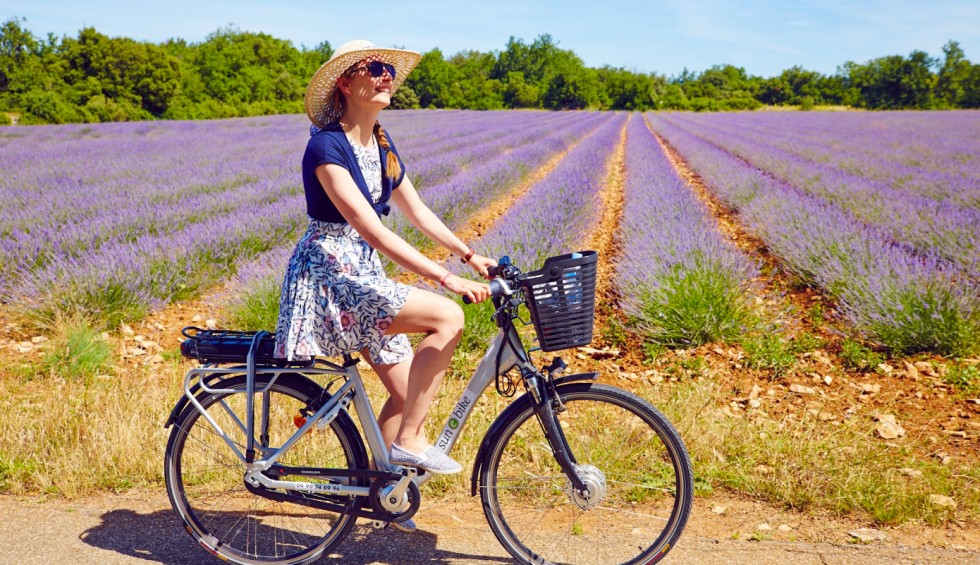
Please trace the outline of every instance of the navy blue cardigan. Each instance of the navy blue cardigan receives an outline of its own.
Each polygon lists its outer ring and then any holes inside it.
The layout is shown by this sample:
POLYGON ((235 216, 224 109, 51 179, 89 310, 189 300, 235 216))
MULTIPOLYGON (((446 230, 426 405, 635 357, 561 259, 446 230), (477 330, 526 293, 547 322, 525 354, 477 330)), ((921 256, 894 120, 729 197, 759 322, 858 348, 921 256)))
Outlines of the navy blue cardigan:
POLYGON ((372 202, 367 184, 361 171, 349 140, 339 124, 334 123, 313 134, 308 143, 302 162, 302 174, 307 206, 308 215, 315 219, 327 222, 348 223, 328 197, 315 173, 316 168, 324 164, 334 164, 342 166, 349 171, 357 186, 379 216, 388 214, 390 207, 388 203, 393 189, 401 183, 405 174, 405 168, 389 136, 389 147, 395 155, 401 168, 401 173, 394 182, 386 175, 387 151, 378 144, 381 159, 382 193, 378 203, 372 202))

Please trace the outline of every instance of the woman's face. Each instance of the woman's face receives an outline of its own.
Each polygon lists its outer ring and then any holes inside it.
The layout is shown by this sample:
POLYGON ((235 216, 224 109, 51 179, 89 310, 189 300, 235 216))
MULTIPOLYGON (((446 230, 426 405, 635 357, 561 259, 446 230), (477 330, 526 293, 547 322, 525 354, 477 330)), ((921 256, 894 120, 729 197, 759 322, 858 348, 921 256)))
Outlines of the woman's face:
POLYGON ((348 105, 375 105, 385 108, 390 104, 392 77, 386 69, 377 77, 372 76, 366 65, 374 61, 380 61, 380 58, 367 58, 354 65, 345 73, 341 77, 339 86, 344 94, 348 105))

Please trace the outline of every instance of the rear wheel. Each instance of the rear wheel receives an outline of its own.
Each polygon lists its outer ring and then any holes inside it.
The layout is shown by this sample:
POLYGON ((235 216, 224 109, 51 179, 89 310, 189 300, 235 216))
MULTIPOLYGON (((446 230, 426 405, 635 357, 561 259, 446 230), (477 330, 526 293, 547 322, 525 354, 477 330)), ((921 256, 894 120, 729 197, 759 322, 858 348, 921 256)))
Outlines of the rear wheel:
MULTIPOLYGON (((248 492, 244 484, 245 465, 197 409, 189 406, 178 418, 171 433, 165 457, 165 475, 168 493, 174 509, 196 540, 220 557, 238 563, 304 563, 312 560, 343 539, 354 525, 356 518, 345 513, 327 511, 292 501, 278 501, 248 492)), ((297 441, 277 462, 283 465, 328 468, 367 468, 367 459, 361 439, 346 412, 322 431, 312 430, 297 441)), ((258 431, 262 421, 262 393, 255 393, 256 437, 256 450, 267 454, 283 444, 297 429, 293 419, 319 397, 320 387, 296 376, 282 375, 273 383, 268 392, 268 436, 258 431)), ((199 403, 243 454, 246 448, 245 422, 246 380, 243 375, 224 380, 219 386, 235 392, 198 395, 199 403)), ((271 375, 256 375, 255 390, 268 387, 271 375)), ((332 501, 351 506, 357 503, 350 497, 333 497, 332 501)), ((303 482, 328 482, 324 479, 304 478, 303 482)))
POLYGON ((693 499, 692 468, 682 441, 666 417, 643 399, 620 389, 599 384, 577 383, 558 387, 559 396, 567 409, 556 417, 581 477, 588 487, 586 492, 577 492, 559 467, 529 401, 506 422, 481 471, 480 482, 484 512, 498 540, 514 557, 525 563, 654 563, 672 548, 686 524, 693 499))

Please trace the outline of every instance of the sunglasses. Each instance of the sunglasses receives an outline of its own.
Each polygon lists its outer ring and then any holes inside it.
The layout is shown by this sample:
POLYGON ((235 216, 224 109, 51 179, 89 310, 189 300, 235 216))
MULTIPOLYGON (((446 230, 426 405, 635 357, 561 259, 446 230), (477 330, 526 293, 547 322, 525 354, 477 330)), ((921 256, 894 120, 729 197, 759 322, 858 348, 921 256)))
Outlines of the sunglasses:
POLYGON ((349 71, 349 75, 352 76, 362 70, 368 70, 372 77, 376 78, 381 76, 386 70, 393 80, 397 74, 395 68, 392 64, 384 63, 380 61, 373 61, 361 66, 353 68, 349 71))

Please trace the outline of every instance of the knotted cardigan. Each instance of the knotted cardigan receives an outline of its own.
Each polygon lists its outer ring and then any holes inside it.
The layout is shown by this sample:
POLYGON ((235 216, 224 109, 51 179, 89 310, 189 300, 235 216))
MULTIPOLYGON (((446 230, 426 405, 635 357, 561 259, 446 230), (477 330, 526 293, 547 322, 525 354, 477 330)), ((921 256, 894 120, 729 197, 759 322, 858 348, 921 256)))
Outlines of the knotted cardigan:
POLYGON ((390 212, 389 202, 392 191, 403 181, 405 174, 405 168, 393 143, 388 135, 390 150, 398 160, 401 170, 399 177, 393 180, 387 176, 386 171, 388 151, 378 143, 382 170, 382 195, 377 203, 372 201, 367 184, 360 169, 350 142, 340 125, 335 123, 316 131, 310 137, 302 162, 302 175, 307 205, 308 216, 323 222, 348 223, 325 192, 315 172, 316 168, 324 164, 334 164, 344 167, 351 175, 355 183, 379 216, 386 215, 390 212))

